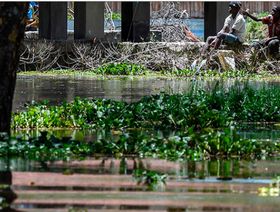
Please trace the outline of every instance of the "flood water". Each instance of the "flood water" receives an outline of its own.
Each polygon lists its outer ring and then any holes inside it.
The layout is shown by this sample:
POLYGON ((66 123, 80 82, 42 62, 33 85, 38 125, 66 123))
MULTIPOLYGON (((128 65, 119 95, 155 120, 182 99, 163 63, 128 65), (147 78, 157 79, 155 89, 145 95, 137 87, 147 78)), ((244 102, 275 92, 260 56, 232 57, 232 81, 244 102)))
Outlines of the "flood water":
POLYGON ((62 102, 63 101, 71 101, 77 96, 85 98, 103 98, 131 102, 139 100, 143 96, 160 93, 160 91, 173 92, 182 92, 190 87, 190 82, 185 80, 159 79, 155 78, 149 79, 124 78, 106 79, 108 80, 100 79, 95 79, 77 78, 69 79, 65 78, 35 77, 18 77, 16 87, 13 107, 13 111, 22 107, 26 102, 48 100, 53 104, 62 102))
MULTIPOLYGON (((103 98, 131 102, 137 101, 142 97, 147 95, 158 94, 159 92, 176 93, 188 92, 193 86, 202 87, 206 89, 213 89, 218 81, 208 81, 186 78, 177 79, 167 78, 159 78, 131 77, 104 79, 89 79, 85 77, 72 77, 68 78, 64 77, 24 76, 19 76, 17 80, 13 105, 13 110, 14 112, 19 109, 23 109, 24 104, 36 101, 49 100, 50 103, 55 104, 61 103, 63 101, 71 101, 78 96, 84 98, 103 98)), ((249 84, 255 87, 268 86, 280 86, 280 81, 274 81, 262 82, 258 81, 250 81, 249 84)), ((226 79, 228 80, 220 80, 219 83, 225 85, 225 88, 235 85, 235 80, 226 79)))
MULTIPOLYGON (((21 211, 103 211, 107 212, 118 211, 143 212, 148 211, 159 212, 166 211, 170 212, 199 211, 279 211, 280 205, 280 199, 279 194, 260 188, 264 187, 268 188, 273 179, 280 175, 280 163, 279 158, 267 158, 263 160, 246 161, 240 160, 182 161, 169 161, 154 159, 143 159, 128 157, 119 159, 100 157, 74 161, 35 162, 19 158, 0 158, 0 184, 3 184, 3 173, 7 172, 11 174, 11 181, 5 184, 10 184, 12 190, 17 196, 11 207, 21 211), (166 184, 160 184, 152 190, 145 185, 137 183, 136 179, 131 175, 139 164, 145 169, 167 174, 166 184)), ((97 79, 92 80, 79 78, 74 79, 37 77, 18 77, 14 101, 14 111, 23 109, 23 103, 48 99, 53 105, 62 101, 72 101, 76 96, 94 98, 108 98, 130 102, 139 100, 142 96, 159 93, 161 91, 172 93, 188 91, 196 80, 177 79, 139 78, 111 79, 107 80, 97 79)), ((279 141, 280 131, 276 128, 259 128, 255 130, 248 130, 239 133, 246 138, 255 138, 267 140, 268 142, 279 141)), ((62 132, 57 131, 53 134, 89 140, 93 137, 99 136, 98 132, 92 131, 83 132, 70 130, 62 132)), ((199 81, 195 84, 211 89, 216 82, 206 81, 199 81)), ((267 86, 278 86, 280 82, 265 82, 267 86)), ((233 80, 223 81, 228 86, 234 85, 233 80)), ((252 81, 251 84, 257 87, 264 84, 252 81)))
POLYGON ((11 206, 22 211, 132 211, 238 211, 278 211, 280 204, 279 197, 260 192, 260 188, 267 187, 273 178, 279 174, 280 166, 279 160, 255 161, 219 160, 194 162, 190 161, 174 162, 152 159, 146 159, 124 158, 119 160, 111 158, 89 158, 81 161, 43 163, 28 161, 20 159, 11 159, 10 163, 12 178, 12 191, 19 196, 11 206), (145 168, 168 174, 167 182, 151 190, 146 186, 137 183, 131 174, 139 162, 145 168))

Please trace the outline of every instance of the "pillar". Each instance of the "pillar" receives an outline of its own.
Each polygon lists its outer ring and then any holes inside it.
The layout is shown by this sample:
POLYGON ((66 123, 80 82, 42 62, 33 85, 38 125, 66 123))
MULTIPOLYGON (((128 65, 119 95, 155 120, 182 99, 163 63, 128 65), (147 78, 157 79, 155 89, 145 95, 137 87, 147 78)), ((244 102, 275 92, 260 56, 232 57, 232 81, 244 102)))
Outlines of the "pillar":
POLYGON ((67 38, 67 2, 39 2, 39 37, 44 39, 57 40, 66 40, 67 38))
POLYGON ((222 28, 224 24, 225 18, 229 15, 228 10, 229 6, 229 2, 204 2, 204 39, 206 40, 208 36, 212 36, 217 34, 222 28))
POLYGON ((104 2, 75 2, 74 5, 74 38, 77 39, 85 39, 100 38, 104 38, 104 2))
POLYGON ((122 2, 121 5, 121 18, 122 16, 121 25, 121 35, 122 41, 127 41, 138 42, 147 41, 149 40, 150 24, 150 2, 122 2))

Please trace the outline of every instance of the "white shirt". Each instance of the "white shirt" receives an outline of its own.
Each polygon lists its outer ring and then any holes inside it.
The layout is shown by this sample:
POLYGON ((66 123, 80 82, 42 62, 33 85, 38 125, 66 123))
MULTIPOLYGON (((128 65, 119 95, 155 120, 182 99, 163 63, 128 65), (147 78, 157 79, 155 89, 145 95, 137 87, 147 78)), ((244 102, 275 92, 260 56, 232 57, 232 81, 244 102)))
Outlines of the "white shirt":
POLYGON ((246 24, 244 17, 239 13, 237 13, 236 17, 233 19, 232 15, 230 15, 225 19, 224 28, 225 26, 229 27, 230 32, 233 28, 235 30, 234 35, 237 36, 240 42, 244 42, 245 38, 246 24))

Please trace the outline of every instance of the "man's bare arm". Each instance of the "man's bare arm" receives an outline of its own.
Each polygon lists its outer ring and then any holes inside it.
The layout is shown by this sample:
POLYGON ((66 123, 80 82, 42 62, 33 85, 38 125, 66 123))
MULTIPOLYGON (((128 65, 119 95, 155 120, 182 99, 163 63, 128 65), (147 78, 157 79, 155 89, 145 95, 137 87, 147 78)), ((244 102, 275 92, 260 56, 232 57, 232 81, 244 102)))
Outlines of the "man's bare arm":
POLYGON ((257 21, 262 21, 262 19, 260 18, 258 18, 252 15, 247 11, 242 11, 243 15, 246 15, 252 19, 252 20, 257 21))

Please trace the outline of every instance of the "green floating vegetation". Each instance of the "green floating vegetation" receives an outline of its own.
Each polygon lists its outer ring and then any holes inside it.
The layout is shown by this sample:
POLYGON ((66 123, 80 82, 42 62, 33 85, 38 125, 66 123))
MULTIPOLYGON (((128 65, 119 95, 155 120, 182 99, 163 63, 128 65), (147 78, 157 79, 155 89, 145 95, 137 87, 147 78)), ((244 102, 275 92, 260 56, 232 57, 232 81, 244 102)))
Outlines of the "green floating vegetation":
POLYGON ((136 180, 138 185, 144 185, 148 186, 148 190, 156 190, 160 187, 162 187, 166 185, 167 174, 160 173, 156 171, 144 169, 135 169, 133 173, 133 176, 135 180, 136 180))
POLYGON ((246 122, 280 122, 280 87, 263 87, 259 89, 254 89, 247 85, 228 88, 221 88, 218 86, 211 91, 193 88, 189 93, 183 94, 171 94, 162 93, 155 95, 144 97, 139 101, 129 104, 125 102, 101 99, 87 99, 75 98, 74 102, 68 103, 65 102, 57 106, 51 106, 47 102, 37 103, 33 103, 27 106, 26 110, 13 114, 12 125, 12 129, 24 129, 67 128, 92 129, 115 129, 144 128, 178 130, 186 130, 191 127, 197 131, 206 128, 213 128, 217 129, 232 125, 235 122, 243 123, 246 122))
POLYGON ((104 65, 94 70, 94 71, 96 74, 109 75, 144 75, 147 71, 147 70, 144 66, 135 64, 125 63, 111 63, 104 65))
POLYGON ((226 78, 224 79, 231 78, 245 78, 243 77, 250 78, 257 78, 268 77, 269 75, 269 73, 253 73, 246 70, 226 70, 221 72, 216 70, 208 70, 198 71, 195 69, 181 69, 183 70, 178 69, 176 70, 169 71, 171 70, 160 71, 163 76, 168 76, 185 77, 189 77, 218 78, 226 78))
POLYGON ((0 141, 0 156, 6 155, 7 150, 11 155, 43 160, 51 160, 102 155, 121 157, 128 155, 132 156, 159 158, 171 160, 185 159, 192 160, 198 160, 210 158, 230 158, 234 157, 247 158, 260 158, 279 154, 280 147, 279 142, 271 142, 240 138, 234 126, 237 121, 240 125, 246 122, 280 122, 280 88, 276 87, 254 89, 247 85, 223 88, 218 86, 211 91, 193 88, 188 94, 169 94, 163 93, 156 95, 144 97, 140 101, 129 104, 125 102, 101 99, 93 99, 95 100, 77 98, 71 103, 64 103, 58 106, 51 106, 46 102, 29 104, 26 109, 13 115, 12 125, 14 129, 41 129, 62 128, 99 129, 114 132, 114 136, 97 138, 93 141, 89 142, 76 141, 69 138, 58 138, 44 133, 37 138, 9 138, 2 136, 0 141), (170 131, 175 133, 166 135, 156 134, 157 130, 170 131))
POLYGON ((86 157, 113 156, 118 158, 122 157, 131 156, 142 158, 157 158, 169 160, 200 160, 212 158, 229 158, 256 159, 278 155, 280 148, 280 143, 245 139, 240 138, 235 129, 229 128, 224 130, 216 131, 212 129, 205 129, 199 132, 195 132, 192 127, 187 131, 183 131, 170 135, 165 136, 161 134, 140 132, 135 130, 125 131, 113 137, 105 138, 100 138, 87 142, 74 140, 70 138, 58 138, 48 134, 47 132, 42 132, 40 136, 35 138, 11 138, 4 134, 0 135, 0 157, 22 157, 27 159, 44 161, 55 160, 59 160, 82 159, 86 157))
POLYGON ((251 71, 245 70, 226 70, 222 71, 214 70, 208 70, 198 71, 195 69, 183 69, 165 70, 157 71, 149 69, 143 65, 136 64, 123 62, 124 63, 109 63, 92 70, 62 70, 50 70, 42 72, 38 71, 30 71, 20 72, 19 75, 28 75, 55 76, 59 75, 59 77, 64 76, 71 76, 78 77, 76 76, 97 77, 119 77, 130 76, 161 77, 163 78, 168 77, 173 77, 177 78, 186 77, 193 77, 200 78, 198 77, 207 78, 226 78, 224 79, 233 78, 249 78, 253 79, 264 78, 273 78, 277 77, 277 76, 266 71, 262 71, 256 72, 252 70, 251 71))

